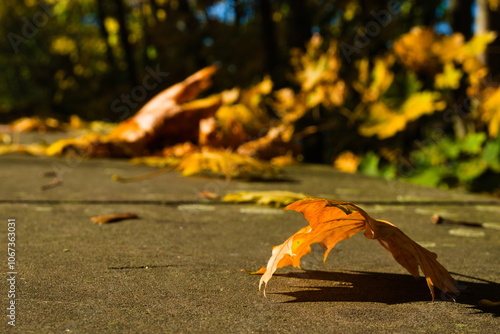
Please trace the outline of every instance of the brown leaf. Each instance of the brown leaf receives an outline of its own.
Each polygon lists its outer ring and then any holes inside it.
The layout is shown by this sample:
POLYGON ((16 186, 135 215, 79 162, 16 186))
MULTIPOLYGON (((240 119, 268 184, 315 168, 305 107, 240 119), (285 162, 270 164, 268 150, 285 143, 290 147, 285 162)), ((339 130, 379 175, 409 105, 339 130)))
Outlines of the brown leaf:
POLYGON ((224 126, 218 123, 215 117, 200 120, 200 127, 199 142, 200 146, 220 147, 233 149, 237 147, 246 140, 247 140, 248 136, 240 122, 233 120, 227 120, 224 126))
POLYGON ((126 213, 124 214, 115 214, 109 215, 95 216, 90 218, 91 221, 95 223, 102 224, 113 222, 115 222, 127 219, 134 219, 138 218, 138 215, 133 213, 126 213))
POLYGON ((157 95, 147 103, 132 117, 121 123, 109 134, 108 139, 116 145, 121 147, 127 155, 135 156, 144 154, 144 150, 152 143, 160 138, 163 139, 167 138, 174 143, 188 140, 198 136, 198 125, 200 119, 213 116, 220 105, 220 97, 213 97, 182 106, 181 105, 192 99, 211 85, 211 76, 216 72, 216 67, 212 66, 198 71, 183 81, 168 88, 157 95))
POLYGON ((216 72, 216 67, 212 66, 198 71, 183 81, 172 86, 159 93, 147 103, 132 117, 122 122, 107 134, 90 133, 81 138, 75 138, 60 140, 51 145, 47 151, 47 155, 62 155, 70 148, 85 152, 85 156, 98 156, 131 157, 149 155, 154 151, 159 151, 167 145, 172 145, 180 142, 191 141, 196 142, 199 134, 199 121, 204 118, 212 117, 221 104, 221 97, 217 95, 206 98, 188 102, 211 85, 211 76, 216 72))
POLYGON ((289 152, 298 152, 297 146, 291 143, 294 127, 291 125, 282 124, 280 125, 269 129, 266 135, 260 138, 245 143, 238 147, 237 153, 248 156, 266 160, 279 156, 285 155, 289 152))
POLYGON ((349 202, 342 202, 322 198, 310 197, 295 202, 284 208, 301 212, 309 223, 309 225, 301 229, 282 244, 273 248, 272 255, 267 265, 266 270, 260 281, 259 288, 264 284, 264 290, 276 269, 289 265, 300 268, 300 258, 311 251, 311 244, 318 243, 326 249, 324 256, 324 262, 329 253, 337 243, 350 237, 360 231, 364 230, 364 235, 370 239, 377 239, 382 246, 392 253, 395 260, 411 273, 414 277, 419 277, 419 265, 426 278, 433 300, 435 296, 433 287, 435 286, 445 293, 459 293, 454 284, 454 280, 445 268, 436 260, 437 255, 429 251, 416 243, 395 226, 388 222, 371 218, 364 210, 349 202))

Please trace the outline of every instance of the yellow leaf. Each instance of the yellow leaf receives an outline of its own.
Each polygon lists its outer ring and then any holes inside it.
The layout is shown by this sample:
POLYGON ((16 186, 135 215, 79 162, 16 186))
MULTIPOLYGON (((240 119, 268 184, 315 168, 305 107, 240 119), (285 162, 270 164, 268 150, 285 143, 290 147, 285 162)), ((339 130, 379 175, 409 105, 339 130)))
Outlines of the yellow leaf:
POLYGON ((441 96, 436 92, 425 91, 412 94, 403 104, 401 111, 406 117, 408 121, 415 120, 424 115, 433 113, 434 111, 438 111, 443 110, 446 106, 445 102, 439 100, 441 96))
POLYGON ((0 144, 10 144, 12 141, 12 137, 8 134, 6 134, 0 133, 0 144))
POLYGON ((233 121, 237 121, 245 125, 245 128, 252 130, 260 129, 258 128, 263 125, 262 119, 260 121, 253 112, 249 108, 242 104, 236 104, 232 105, 224 105, 220 107, 217 111, 215 115, 216 119, 222 124, 227 124, 233 121))
POLYGON ((449 36, 441 35, 438 37, 436 33, 436 39, 432 46, 432 52, 439 58, 442 63, 446 63, 455 61, 460 62, 464 59, 463 58, 464 36, 460 33, 455 33, 449 36))
POLYGON ((380 96, 384 94, 393 82, 394 75, 390 68, 394 62, 393 57, 387 57, 385 58, 377 58, 375 61, 374 67, 371 74, 371 78, 372 80, 369 85, 366 89, 362 90, 362 98, 364 102, 373 102, 378 100, 380 96))
POLYGON ((480 113, 481 120, 488 126, 488 133, 491 138, 495 138, 499 134, 500 126, 500 89, 496 89, 488 96, 487 96, 485 101, 481 104, 479 109, 480 113))
POLYGON ((398 111, 394 111, 382 102, 375 102, 369 106, 369 117, 366 122, 360 125, 359 130, 360 134, 367 137, 375 135, 380 139, 385 139, 393 136, 398 132, 404 129, 409 121, 415 120, 423 115, 432 113, 437 110, 443 110, 446 106, 445 102, 440 100, 440 94, 436 92, 425 91, 412 94, 403 104, 398 111))
POLYGON ((496 32, 492 31, 488 31, 480 34, 475 34, 473 38, 464 45, 462 52, 463 57, 472 57, 482 53, 486 50, 488 44, 489 44, 495 40, 497 36, 496 32))
POLYGON ((384 102, 376 102, 369 106, 370 117, 368 121, 360 125, 359 129, 359 133, 364 136, 369 137, 375 135, 380 139, 385 139, 393 136, 398 132, 402 130, 406 127, 407 121, 405 115, 399 114, 390 109, 384 102))
POLYGON ((292 52, 292 57, 291 61, 295 74, 295 81, 301 86, 301 90, 307 94, 313 94, 309 97, 302 100, 307 102, 308 107, 312 107, 316 105, 320 102, 326 106, 337 106, 342 104, 346 93, 345 84, 340 78, 339 73, 342 63, 338 55, 338 50, 337 43, 332 41, 326 51, 322 50, 323 39, 319 34, 315 34, 311 38, 307 45, 306 53, 295 48, 292 52))
POLYGON ((102 141, 102 136, 97 133, 90 133, 77 138, 73 138, 63 139, 57 141, 52 144, 47 148, 46 153, 49 156, 63 155, 69 149, 74 149, 79 151, 89 156, 94 156, 94 148, 99 145, 102 141))
POLYGON ((393 44, 393 50, 403 64, 408 68, 415 71, 424 71, 434 73, 439 66, 439 60, 436 54, 433 52, 432 47, 436 40, 436 34, 432 28, 422 27, 414 27, 409 33, 405 34, 393 44))
MULTIPOLYGON (((308 103, 306 96, 303 92, 296 95, 291 88, 284 88, 279 90, 274 93, 275 101, 273 104, 273 107, 281 118, 285 124, 292 123, 303 117, 310 109, 310 103, 308 103)), ((307 98, 309 95, 307 93, 307 98)))
POLYGON ((105 18, 104 23, 105 26, 109 34, 115 34, 119 31, 120 27, 118 21, 114 18, 109 16, 105 18))
POLYGON ((69 55, 75 53, 77 50, 77 45, 74 40, 71 39, 66 36, 61 36, 56 38, 52 41, 51 48, 52 53, 60 55, 69 55))
POLYGON ((0 155, 8 154, 12 153, 27 154, 38 156, 42 156, 46 154, 47 145, 35 143, 33 144, 28 144, 24 145, 16 144, 0 145, 0 155))
POLYGON ((270 160, 271 164, 278 166, 286 166, 291 165, 299 163, 298 162, 296 158, 294 158, 292 151, 288 151, 287 154, 278 156, 275 157, 270 160))
POLYGON ((435 87, 438 89, 458 89, 460 85, 460 79, 462 78, 463 72, 455 67, 452 62, 447 62, 444 67, 443 72, 436 74, 435 79, 435 87))
POLYGON ((244 203, 254 203, 262 205, 269 205, 277 207, 282 207, 287 205, 295 201, 309 197, 305 194, 288 191, 245 191, 243 192, 233 193, 225 195, 222 200, 225 202, 244 203))
POLYGON ((454 280, 445 268, 436 260, 437 255, 420 246, 395 226, 387 221, 373 219, 361 208, 349 202, 342 202, 321 198, 310 197, 290 204, 285 209, 301 212, 309 224, 294 234, 281 245, 273 247, 272 255, 267 264, 265 272, 261 278, 259 285, 259 290, 264 284, 264 294, 268 283, 276 269, 289 265, 300 268, 300 258, 311 252, 311 244, 317 243, 326 249, 324 256, 324 262, 329 253, 337 243, 352 236, 357 233, 364 230, 365 237, 376 240, 393 255, 394 259, 414 276, 419 277, 419 266, 425 276, 433 301, 435 296, 434 286, 446 293, 459 293, 454 280))
POLYGON ((361 158, 350 151, 344 151, 336 158, 333 164, 335 168, 341 171, 349 173, 355 173, 361 161, 361 158))
POLYGON ((488 0, 488 4, 491 10, 494 11, 498 10, 500 3, 500 1, 498 0, 488 0))
POLYGON ((53 118, 47 118, 43 119, 39 117, 35 116, 36 117, 23 117, 16 120, 10 123, 9 126, 13 131, 18 132, 29 132, 33 131, 44 132, 58 130, 64 130, 63 125, 57 120, 53 118))
POLYGON ((146 156, 148 157, 137 157, 130 160, 129 159, 129 163, 134 165, 138 164, 142 164, 154 167, 176 166, 180 163, 181 159, 181 158, 174 157, 170 156, 171 157, 146 156))
POLYGON ((178 167, 184 176, 207 173, 222 176, 229 178, 262 179, 271 179, 278 178, 281 172, 280 168, 269 163, 246 156, 234 153, 224 151, 208 150, 204 150, 206 151, 193 153, 184 158, 178 167))

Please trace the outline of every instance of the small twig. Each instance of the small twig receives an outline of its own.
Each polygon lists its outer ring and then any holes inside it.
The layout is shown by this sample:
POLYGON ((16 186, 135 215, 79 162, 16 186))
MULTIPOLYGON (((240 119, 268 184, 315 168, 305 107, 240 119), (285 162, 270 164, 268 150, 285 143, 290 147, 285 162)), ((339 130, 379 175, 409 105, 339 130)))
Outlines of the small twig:
POLYGON ((62 184, 62 182, 59 178, 55 177, 56 178, 53 178, 51 182, 47 184, 41 186, 41 190, 47 190, 55 187, 62 184))
POLYGON ((476 222, 461 221, 445 218, 437 214, 434 214, 431 218, 432 223, 437 225, 440 224, 451 224, 468 226, 472 227, 476 227, 485 228, 484 223, 476 222))

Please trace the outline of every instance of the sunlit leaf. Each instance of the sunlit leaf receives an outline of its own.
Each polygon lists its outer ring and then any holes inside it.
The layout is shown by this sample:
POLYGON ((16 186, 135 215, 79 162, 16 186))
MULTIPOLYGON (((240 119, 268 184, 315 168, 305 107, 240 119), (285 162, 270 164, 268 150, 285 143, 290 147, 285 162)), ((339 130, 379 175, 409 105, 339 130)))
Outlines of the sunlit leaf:
POLYGON ((177 166, 182 160, 181 158, 173 157, 172 156, 168 157, 151 156, 147 156, 145 157, 137 157, 130 160, 129 159, 129 163, 135 165, 139 164, 143 164, 149 166, 156 167, 177 166))
POLYGON ((471 181, 475 179, 485 172, 488 167, 488 163, 482 159, 479 158, 461 162, 458 165, 456 174, 460 181, 466 183, 471 181))
POLYGON ((281 191, 275 190, 273 191, 246 191, 235 193, 228 194, 223 197, 222 201, 226 202, 243 203, 254 203, 262 205, 268 205, 278 207, 282 207, 287 205, 295 201, 309 197, 305 194, 288 191, 281 191))
POLYGON ((361 161, 361 158, 350 151, 345 151, 338 155, 333 164, 335 168, 341 171, 349 173, 354 173, 356 172, 361 161))
POLYGON ((481 155, 482 159, 487 162, 491 169, 492 169, 497 172, 500 172, 500 137, 498 137, 494 140, 492 140, 487 142, 481 155))
POLYGON ((387 221, 374 219, 358 206, 348 202, 342 202, 321 198, 310 197, 290 204, 286 209, 298 211, 302 213, 309 224, 294 234, 282 244, 273 248, 272 255, 268 262, 265 272, 261 278, 259 288, 264 286, 264 293, 269 281, 277 269, 288 265, 300 268, 300 261, 303 256, 311 252, 311 244, 317 243, 326 249, 323 258, 325 262, 328 255, 338 242, 349 238, 362 230, 367 238, 376 240, 393 255, 394 259, 415 277, 419 277, 419 266, 425 276, 433 301, 435 297, 434 286, 446 293, 459 293, 454 280, 448 272, 437 260, 437 255, 420 246, 395 226, 387 221))
POLYGON ((383 139, 391 137, 405 128, 407 121, 407 117, 403 114, 397 113, 391 109, 383 102, 375 102, 369 106, 370 118, 359 127, 359 133, 364 136, 368 137, 376 135, 379 139, 383 139))
POLYGON ((481 120, 487 124, 490 137, 494 138, 499 134, 500 124, 500 89, 497 89, 491 93, 481 105, 479 109, 481 114, 481 120))
POLYGON ((458 89, 460 85, 460 81, 462 77, 463 73, 462 71, 454 67, 453 63, 449 62, 445 64, 443 72, 436 74, 435 79, 435 87, 439 89, 458 89))
POLYGON ((483 144, 487 138, 486 134, 482 132, 478 133, 470 133, 462 140, 461 145, 462 151, 469 154, 474 155, 478 154, 482 151, 483 147, 483 144))
POLYGON ((415 120, 422 116, 426 114, 430 114, 436 111, 441 111, 446 107, 446 103, 440 100, 441 96, 438 92, 422 91, 424 92, 419 92, 412 95, 404 102, 401 108, 401 112, 405 115, 408 121, 415 120))
POLYGON ((34 143, 32 144, 0 144, 0 155, 9 154, 16 154, 14 153, 23 154, 27 154, 31 155, 40 156, 46 155, 47 146, 43 144, 34 143))
POLYGON ((267 162, 259 160, 246 156, 225 151, 209 150, 193 153, 184 158, 178 167, 184 176, 200 174, 212 174, 229 178, 260 179, 272 179, 280 177, 281 173, 280 168, 267 162))

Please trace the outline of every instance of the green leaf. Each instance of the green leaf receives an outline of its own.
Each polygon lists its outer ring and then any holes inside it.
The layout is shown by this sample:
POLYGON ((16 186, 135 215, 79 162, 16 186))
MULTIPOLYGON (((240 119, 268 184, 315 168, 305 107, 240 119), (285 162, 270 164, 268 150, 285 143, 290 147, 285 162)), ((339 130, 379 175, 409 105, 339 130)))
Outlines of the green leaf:
POLYGON ((478 158, 468 161, 459 163, 457 168, 457 172, 456 174, 459 180, 463 182, 467 183, 475 179, 485 172, 488 167, 488 163, 482 159, 478 158))
POLYGON ((441 185, 443 179, 446 175, 448 171, 444 166, 437 166, 428 168, 417 174, 413 176, 404 179, 410 182, 416 184, 435 187, 441 185))
POLYGON ((482 132, 480 133, 470 133, 465 137, 461 143, 461 147, 463 152, 473 155, 479 154, 482 150, 482 146, 484 142, 486 139, 486 134, 482 132))
POLYGON ((380 174, 379 168, 378 166, 380 161, 380 157, 376 155, 373 151, 369 151, 363 158, 358 168, 358 170, 362 173, 366 175, 375 176, 379 176, 380 174))
POLYGON ((496 172, 500 172, 500 137, 499 137, 494 140, 488 141, 485 146, 485 147, 481 156, 484 161, 486 161, 491 169, 496 172))

